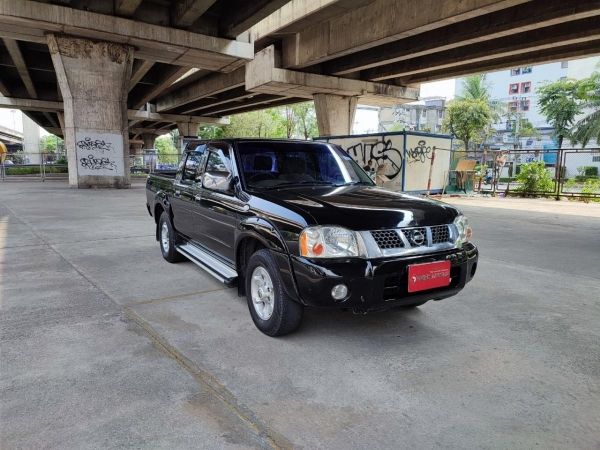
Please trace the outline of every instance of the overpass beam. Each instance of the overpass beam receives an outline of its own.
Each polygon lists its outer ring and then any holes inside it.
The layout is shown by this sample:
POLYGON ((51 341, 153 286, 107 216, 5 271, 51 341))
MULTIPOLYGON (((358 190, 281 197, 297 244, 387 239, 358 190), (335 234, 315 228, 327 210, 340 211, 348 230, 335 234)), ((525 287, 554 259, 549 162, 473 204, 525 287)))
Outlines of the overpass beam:
POLYGON ((354 96, 352 97, 327 94, 313 94, 314 101, 319 133, 322 136, 347 135, 351 134, 358 98, 354 96))
POLYGON ((126 188, 130 186, 129 169, 129 145, 127 107, 126 103, 133 59, 133 47, 127 45, 94 41, 79 38, 56 36, 49 34, 47 40, 63 99, 64 109, 65 143, 67 148, 70 186, 79 188, 98 187, 126 188))

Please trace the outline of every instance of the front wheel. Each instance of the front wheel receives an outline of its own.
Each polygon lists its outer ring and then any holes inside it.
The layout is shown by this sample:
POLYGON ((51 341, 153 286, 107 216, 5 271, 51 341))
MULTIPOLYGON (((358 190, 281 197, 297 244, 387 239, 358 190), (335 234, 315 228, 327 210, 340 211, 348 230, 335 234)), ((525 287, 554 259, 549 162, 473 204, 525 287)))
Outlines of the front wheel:
POLYGON ((298 328, 301 322, 303 313, 303 306, 291 299, 286 293, 281 280, 277 266, 269 251, 264 249, 256 252, 250 257, 245 278, 247 301, 251 316, 257 328, 266 335, 273 336, 280 336, 290 333, 298 328))

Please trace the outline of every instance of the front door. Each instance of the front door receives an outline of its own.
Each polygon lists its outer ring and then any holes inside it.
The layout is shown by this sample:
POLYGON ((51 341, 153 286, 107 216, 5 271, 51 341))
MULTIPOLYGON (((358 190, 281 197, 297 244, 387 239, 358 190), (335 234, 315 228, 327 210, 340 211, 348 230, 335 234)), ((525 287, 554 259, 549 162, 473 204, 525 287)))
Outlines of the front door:
POLYGON ((222 179, 228 176, 233 177, 230 150, 228 146, 215 144, 209 147, 207 162, 203 178, 203 186, 200 200, 201 210, 204 219, 201 224, 202 245, 233 263, 234 255, 235 230, 240 213, 246 208, 245 203, 235 196, 233 189, 224 189, 222 184, 218 186, 213 182, 216 178, 222 179))
POLYGON ((202 165, 205 156, 203 151, 195 151, 187 154, 182 165, 182 169, 173 184, 174 191, 171 203, 173 211, 173 224, 177 232, 189 238, 195 238, 197 233, 197 228, 196 224, 198 220, 196 203, 199 198, 202 189, 200 176, 202 165))

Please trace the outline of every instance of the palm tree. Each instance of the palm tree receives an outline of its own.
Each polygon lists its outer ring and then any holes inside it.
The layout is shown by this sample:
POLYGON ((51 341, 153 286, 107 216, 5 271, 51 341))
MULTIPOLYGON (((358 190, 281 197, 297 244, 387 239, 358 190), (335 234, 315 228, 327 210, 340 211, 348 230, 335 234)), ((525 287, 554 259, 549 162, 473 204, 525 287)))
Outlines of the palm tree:
POLYGON ((574 142, 580 142, 584 148, 591 139, 595 139, 600 145, 600 72, 595 72, 587 79, 582 80, 580 84, 580 90, 579 94, 584 101, 583 108, 590 108, 593 110, 587 116, 577 122, 575 125, 572 137, 574 142))
POLYGON ((461 95, 457 95, 456 98, 460 100, 482 100, 486 102, 490 102, 489 85, 486 81, 486 74, 476 74, 464 78, 462 82, 462 88, 461 95))

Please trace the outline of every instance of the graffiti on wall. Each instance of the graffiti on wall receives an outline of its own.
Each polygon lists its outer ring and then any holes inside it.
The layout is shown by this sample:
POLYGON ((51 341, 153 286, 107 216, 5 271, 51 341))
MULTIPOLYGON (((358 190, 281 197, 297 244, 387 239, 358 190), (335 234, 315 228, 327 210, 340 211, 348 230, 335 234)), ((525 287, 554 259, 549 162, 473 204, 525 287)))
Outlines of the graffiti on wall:
POLYGON ((406 153, 407 164, 420 163, 424 163, 428 160, 432 160, 432 149, 436 147, 427 146, 426 140, 419 140, 416 146, 412 148, 407 148, 406 153))
POLYGON ((120 134, 98 133, 91 130, 78 130, 75 142, 77 157, 79 175, 106 176, 122 176, 124 172, 123 149, 123 138, 120 134))
POLYGON ((85 137, 84 139, 77 141, 76 145, 79 149, 103 153, 112 151, 112 144, 101 139, 97 139, 93 140, 93 139, 89 137, 85 137))
POLYGON ((114 171, 117 167, 115 162, 110 160, 108 157, 95 157, 91 154, 86 157, 80 158, 79 162, 81 166, 90 170, 107 170, 114 171))
POLYGON ((369 141, 361 142, 350 146, 345 149, 347 153, 355 159, 359 164, 364 165, 371 159, 375 168, 385 164, 385 174, 388 178, 393 179, 401 173, 403 162, 402 152, 395 147, 390 139, 382 135, 377 141, 373 142, 369 141))

